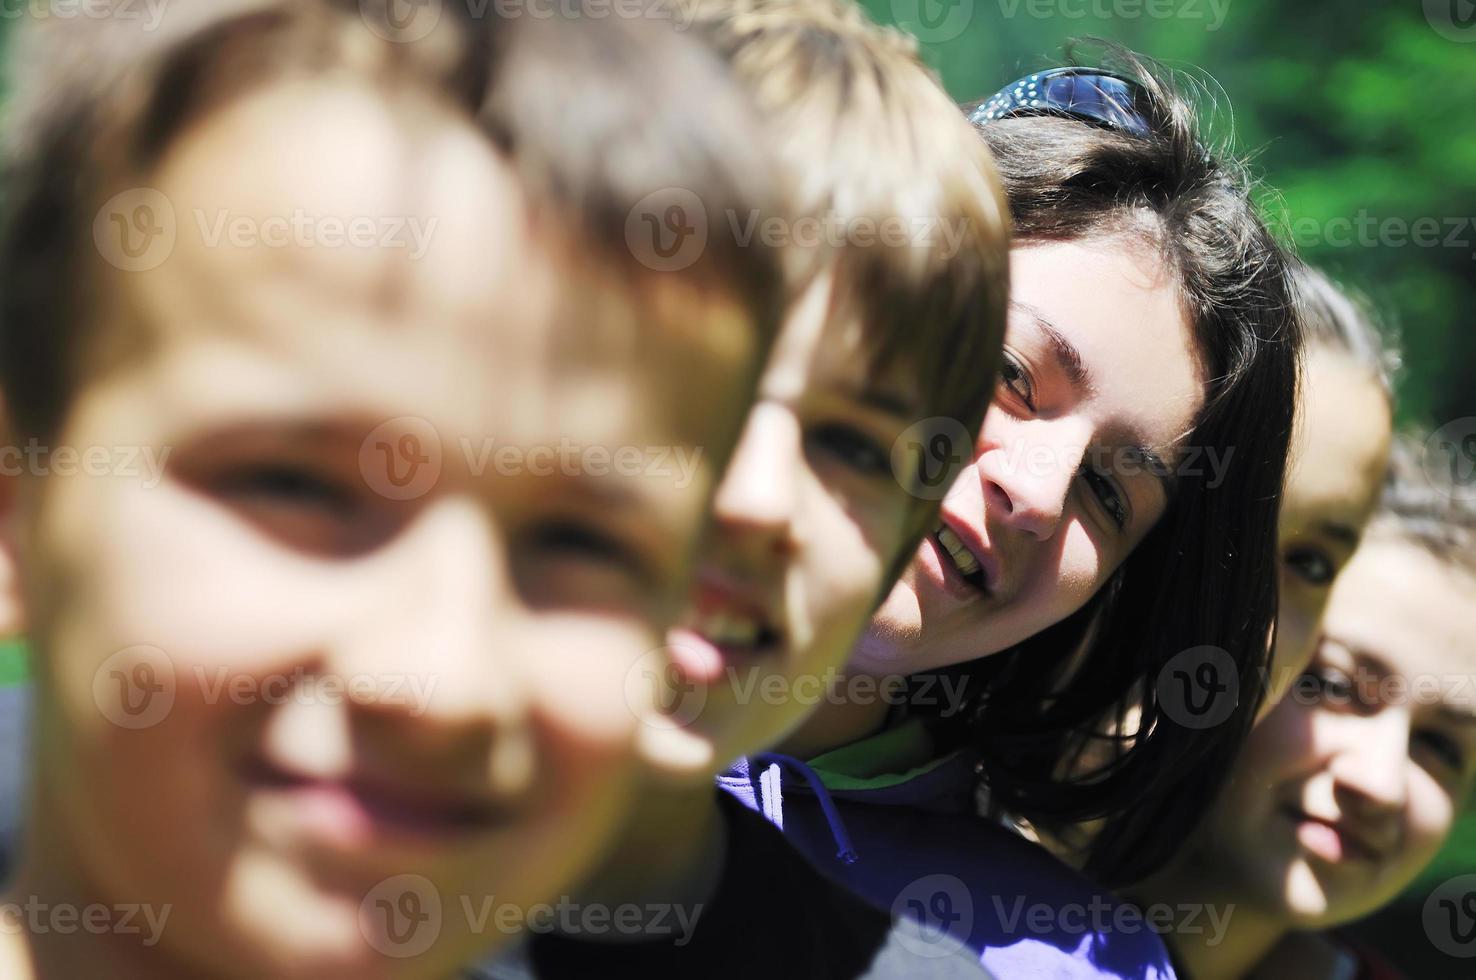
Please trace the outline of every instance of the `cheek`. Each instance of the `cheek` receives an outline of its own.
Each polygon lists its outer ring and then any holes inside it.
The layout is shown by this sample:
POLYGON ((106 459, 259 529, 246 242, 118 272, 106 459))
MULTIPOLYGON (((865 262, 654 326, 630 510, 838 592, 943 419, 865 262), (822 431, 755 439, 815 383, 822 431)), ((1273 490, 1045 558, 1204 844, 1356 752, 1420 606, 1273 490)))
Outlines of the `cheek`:
MULTIPOLYGON (((66 609, 58 609, 60 621, 84 630, 91 655, 104 656, 132 644, 147 644, 163 649, 176 664, 230 664, 235 671, 251 673, 294 655, 324 635, 323 624, 347 620, 354 608, 369 608, 362 590, 344 586, 349 577, 325 574, 320 566, 294 559, 224 511, 166 482, 155 488, 123 491, 99 506, 86 531, 90 546, 64 591, 66 609)), ((62 544, 62 554, 76 550, 62 544)))
POLYGON ((903 571, 897 582, 887 593, 879 607, 872 612, 865 626, 867 637, 863 647, 866 654, 858 664, 874 670, 880 668, 885 672, 908 671, 906 656, 922 629, 922 610, 919 595, 915 583, 915 559, 903 571))
POLYGON ((896 553, 901 523, 892 515, 881 516, 846 509, 838 500, 817 494, 806 508, 802 553, 788 579, 786 602, 791 618, 803 615, 807 623, 792 623, 794 636, 811 635, 817 642, 834 643, 842 634, 847 647, 870 616, 880 588, 883 571, 883 555, 896 553))
POLYGON ((1274 666, 1276 673, 1275 688, 1282 689, 1292 682, 1311 658, 1316 630, 1326 605, 1327 595, 1326 590, 1301 588, 1297 583, 1289 581, 1287 574, 1283 571, 1279 599, 1274 666))
POLYGON ((532 715, 541 737, 555 752, 579 760, 610 760, 627 753, 640 718, 653 714, 651 687, 644 682, 653 662, 663 657, 663 645, 653 630, 634 619, 598 616, 567 615, 549 618, 538 626, 538 636, 523 644, 507 668, 526 679, 532 715))
POLYGON ((231 683, 284 671, 303 647, 301 624, 290 622, 306 608, 301 584, 249 546, 218 517, 165 484, 104 487, 101 481, 61 480, 39 530, 39 576, 32 585, 45 593, 45 615, 33 635, 44 656, 60 720, 80 757, 100 765, 107 774, 95 787, 103 800, 117 777, 120 804, 128 795, 121 786, 133 780, 141 819, 160 807, 190 813, 200 796, 214 790, 209 761, 222 753, 228 718, 243 718, 249 727, 255 710, 236 707, 256 701, 230 696, 231 683), (156 763, 162 757, 173 760, 166 771, 156 763))
POLYGON ((1255 725, 1234 768, 1234 780, 1260 791, 1268 792, 1290 779, 1310 773, 1316 759, 1315 748, 1317 732, 1315 709, 1302 705, 1292 697, 1283 700, 1255 725))
POLYGON ((1034 545, 1037 550, 1032 562, 1030 595, 1048 615, 1042 617, 1042 628, 1056 623, 1082 608, 1105 582, 1113 570, 1102 553, 1100 546, 1079 520, 1071 520, 1055 539, 1034 545))
POLYGON ((1412 880, 1434 857, 1444 843, 1451 829, 1455 814, 1455 808, 1451 795, 1423 770, 1416 768, 1411 777, 1405 828, 1405 846, 1399 862, 1402 880, 1412 880))

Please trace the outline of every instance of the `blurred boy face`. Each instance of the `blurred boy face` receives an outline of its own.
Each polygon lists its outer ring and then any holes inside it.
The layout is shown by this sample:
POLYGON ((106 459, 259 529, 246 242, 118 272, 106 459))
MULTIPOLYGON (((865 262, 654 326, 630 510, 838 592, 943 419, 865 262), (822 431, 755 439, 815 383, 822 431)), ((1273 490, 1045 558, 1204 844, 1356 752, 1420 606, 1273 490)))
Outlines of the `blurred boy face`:
POLYGON ((1305 929, 1327 927, 1352 920, 1382 905, 1407 886, 1437 853, 1476 774, 1476 698, 1470 688, 1476 657, 1468 626, 1476 601, 1476 579, 1385 529, 1374 530, 1339 577, 1325 618, 1324 636, 1306 672, 1277 707, 1255 727, 1225 795, 1212 812, 1201 837, 1201 859, 1230 887, 1235 897, 1305 929))
POLYGON ((919 392, 901 377, 870 378, 858 319, 832 310, 832 279, 824 274, 813 283, 793 306, 761 380, 759 395, 715 498, 713 529, 700 556, 695 589, 683 627, 670 634, 670 653, 683 691, 670 711, 702 745, 701 762, 717 766, 778 741, 826 697, 852 697, 836 675, 878 600, 885 572, 901 547, 914 500, 893 473, 890 448, 918 415, 919 392))
POLYGON ((321 82, 274 86, 217 110, 182 133, 149 181, 173 206, 179 235, 172 255, 157 268, 120 277, 107 289, 94 357, 54 444, 168 450, 168 464, 157 486, 124 477, 30 479, 21 489, 21 551, 42 683, 36 820, 57 845, 37 858, 99 898, 173 907, 161 945, 177 962, 243 976, 440 976, 502 940, 496 910, 555 897, 589 863, 622 813, 635 713, 625 675, 661 638, 688 586, 687 566, 726 433, 735 432, 752 331, 734 306, 643 307, 552 253, 507 167, 468 124, 428 99, 321 82), (396 247, 254 242, 250 230, 299 213, 340 218, 409 216, 434 229, 423 256, 396 247), (618 466, 586 447, 682 447, 695 467, 618 466), (670 364, 705 395, 702 411, 682 411, 670 364), (496 899, 482 932, 476 935, 462 899, 496 899), (246 230, 211 242, 206 233, 223 214, 246 230), (560 306, 566 294, 590 300, 589 309, 560 306))
POLYGON ((1318 346, 1308 352, 1303 390, 1300 397, 1295 448, 1279 518, 1278 531, 1281 572, 1273 679, 1266 705, 1272 705, 1303 670, 1313 654, 1317 631, 1337 575, 1350 558, 1377 503, 1387 462, 1391 432, 1389 401, 1374 377, 1348 354, 1318 346))

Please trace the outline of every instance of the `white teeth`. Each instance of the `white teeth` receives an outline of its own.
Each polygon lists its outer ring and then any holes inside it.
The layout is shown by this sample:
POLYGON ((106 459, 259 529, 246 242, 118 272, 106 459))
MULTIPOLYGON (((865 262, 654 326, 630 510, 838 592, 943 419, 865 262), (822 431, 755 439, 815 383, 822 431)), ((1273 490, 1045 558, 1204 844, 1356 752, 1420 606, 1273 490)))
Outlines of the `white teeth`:
POLYGON ((950 556, 961 573, 965 576, 973 575, 980 570, 980 563, 952 530, 945 526, 940 528, 937 534, 938 539, 950 556))
POLYGON ((699 619, 696 630, 716 644, 736 646, 752 646, 756 644, 760 630, 759 624, 751 618, 720 612, 716 612, 699 619))

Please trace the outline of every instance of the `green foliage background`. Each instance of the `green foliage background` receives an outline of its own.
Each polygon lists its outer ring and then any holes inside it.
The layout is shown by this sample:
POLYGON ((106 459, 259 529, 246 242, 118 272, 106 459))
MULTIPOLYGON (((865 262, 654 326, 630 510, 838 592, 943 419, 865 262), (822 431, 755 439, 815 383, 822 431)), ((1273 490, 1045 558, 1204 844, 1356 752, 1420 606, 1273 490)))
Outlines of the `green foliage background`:
POLYGON ((924 54, 959 101, 981 98, 1031 70, 1062 63, 1065 40, 1090 36, 1112 39, 1205 81, 1217 98, 1213 132, 1231 137, 1265 182, 1265 203, 1310 260, 1370 297, 1402 332, 1407 373, 1400 391, 1400 420, 1437 426, 1476 413, 1470 373, 1476 361, 1476 108, 1476 22, 1462 32, 1454 17, 1476 17, 1471 0, 902 0, 862 0, 876 18, 922 35, 924 54), (1415 245, 1396 230, 1421 218, 1438 221, 1442 243, 1459 221, 1461 245, 1415 245), (1341 219, 1355 223, 1363 215, 1372 243, 1343 242, 1341 219))

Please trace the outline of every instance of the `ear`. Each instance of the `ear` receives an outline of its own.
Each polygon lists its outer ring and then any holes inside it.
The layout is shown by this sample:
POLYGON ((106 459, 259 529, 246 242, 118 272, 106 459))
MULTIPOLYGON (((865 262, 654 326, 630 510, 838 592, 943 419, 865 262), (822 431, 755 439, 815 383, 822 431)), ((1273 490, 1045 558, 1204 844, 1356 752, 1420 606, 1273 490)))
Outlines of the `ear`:
POLYGON ((20 529, 19 500, 24 456, 20 450, 6 410, 0 396, 0 640, 19 638, 25 632, 25 618, 19 570, 19 547, 20 529))

